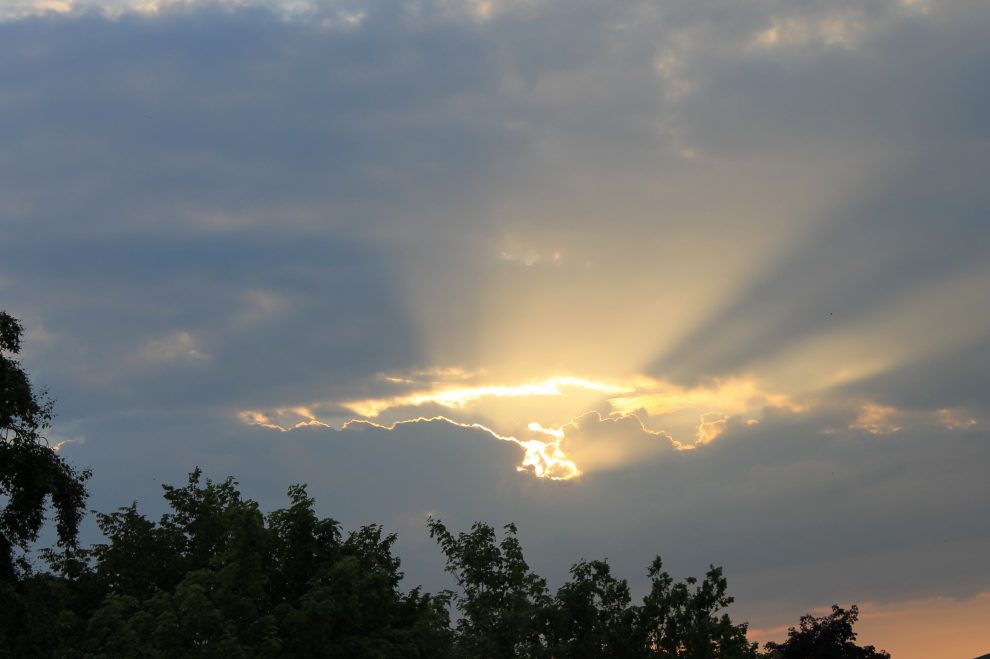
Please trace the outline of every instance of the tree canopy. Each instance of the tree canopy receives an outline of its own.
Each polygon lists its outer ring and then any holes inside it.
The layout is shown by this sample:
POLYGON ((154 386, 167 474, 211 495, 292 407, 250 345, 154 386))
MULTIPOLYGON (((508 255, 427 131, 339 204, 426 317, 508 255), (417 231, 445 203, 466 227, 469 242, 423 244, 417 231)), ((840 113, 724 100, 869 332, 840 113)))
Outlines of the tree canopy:
POLYGON ((50 425, 53 404, 42 392, 35 392, 28 376, 15 358, 20 350, 23 329, 18 320, 0 310, 0 493, 7 501, 0 515, 0 582, 10 582, 14 575, 13 551, 36 539, 45 519, 46 501, 50 501, 55 510, 59 542, 69 544, 75 540, 78 526, 83 514, 86 492, 84 484, 89 472, 78 472, 65 462, 48 443, 43 433, 50 425))
POLYGON ((164 486, 164 496, 171 510, 155 521, 142 516, 135 504, 96 517, 106 541, 87 548, 66 548, 45 553, 53 574, 37 574, 25 580, 41 624, 11 640, 11 647, 45 656, 76 657, 145 656, 206 657, 444 657, 447 653, 450 637, 445 600, 415 590, 401 592, 399 561, 391 552, 395 537, 373 524, 344 535, 335 520, 318 517, 304 486, 289 487, 289 506, 264 516, 255 501, 243 498, 233 478, 214 483, 195 470, 184 487, 164 486))
POLYGON ((432 595, 416 587, 404 592, 399 560, 392 551, 397 536, 371 524, 345 534, 336 520, 319 516, 304 485, 290 486, 287 506, 264 515, 256 502, 242 496, 234 479, 213 482, 196 469, 183 487, 162 486, 169 510, 155 521, 144 516, 134 504, 95 517, 106 541, 87 547, 65 546, 43 552, 49 571, 22 573, 19 583, 20 622, 0 642, 0 656, 114 657, 119 656, 180 657, 390 657, 527 658, 788 659, 885 659, 888 655, 852 645, 856 607, 819 620, 806 615, 784 644, 767 644, 765 655, 746 638, 747 625, 733 623, 724 610, 732 603, 721 568, 711 567, 703 579, 674 580, 657 556, 647 571, 651 586, 639 604, 633 603, 627 581, 614 577, 607 560, 580 560, 571 567, 569 580, 554 592, 526 563, 514 524, 505 525, 501 536, 488 524, 476 523, 465 532, 451 532, 440 520, 430 519, 427 528, 442 550, 457 588, 432 595))
POLYGON ((859 611, 857 606, 853 605, 847 610, 833 604, 831 614, 821 617, 815 617, 809 614, 801 616, 799 628, 790 628, 787 640, 782 643, 769 642, 764 645, 770 659, 890 659, 890 655, 882 650, 876 650, 872 645, 861 647, 855 644, 857 636, 852 627, 858 619, 859 611))
POLYGON ((87 495, 85 487, 88 471, 77 472, 49 445, 44 434, 52 418, 52 403, 43 392, 36 392, 16 357, 20 351, 23 329, 18 320, 0 310, 0 501, 4 501, 0 516, 0 611, 0 645, 26 625, 31 612, 25 607, 20 573, 26 568, 15 560, 16 550, 26 550, 29 544, 36 540, 45 521, 47 504, 54 508, 58 541, 63 547, 71 547, 75 542, 87 495))
POLYGON ((720 568, 712 567, 701 582, 692 577, 678 583, 662 569, 662 560, 657 556, 648 571, 652 586, 641 605, 633 605, 627 581, 614 578, 607 561, 579 561, 570 570, 572 579, 551 596, 545 580, 533 573, 525 562, 514 524, 505 525, 503 539, 498 543, 493 527, 480 523, 455 536, 440 521, 431 519, 428 526, 447 558, 447 570, 455 576, 460 591, 450 594, 460 614, 455 641, 459 657, 620 657, 714 659, 745 659, 757 656, 757 646, 746 639, 746 624, 734 625, 726 614, 715 615, 733 601, 726 594, 727 583, 720 568))
POLYGON ((443 552, 458 589, 431 595, 416 588, 403 592, 399 559, 391 551, 397 537, 372 524, 345 534, 334 519, 319 517, 304 485, 288 488, 288 506, 264 515, 255 502, 242 496, 234 479, 212 482, 196 469, 183 487, 162 486, 169 511, 154 521, 140 513, 136 503, 95 517, 106 541, 85 548, 68 546, 43 552, 51 571, 25 575, 21 582, 22 624, 3 645, 14 656, 106 657, 113 656, 251 657, 307 656, 318 657, 639 657, 732 659, 757 656, 755 646, 745 642, 745 627, 713 615, 729 603, 720 569, 713 567, 704 580, 675 583, 656 560, 650 570, 653 587, 640 606, 632 605, 627 581, 614 578, 606 561, 580 561, 571 568, 571 579, 552 595, 545 581, 527 567, 514 525, 507 525, 500 541, 493 527, 477 522, 468 532, 452 533, 437 519, 427 525, 443 552))

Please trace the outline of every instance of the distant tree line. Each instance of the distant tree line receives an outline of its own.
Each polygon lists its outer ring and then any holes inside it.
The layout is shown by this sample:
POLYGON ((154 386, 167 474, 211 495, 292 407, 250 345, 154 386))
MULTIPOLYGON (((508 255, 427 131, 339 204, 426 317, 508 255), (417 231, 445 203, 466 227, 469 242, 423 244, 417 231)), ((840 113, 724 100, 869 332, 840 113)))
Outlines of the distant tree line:
POLYGON ((43 433, 51 420, 51 404, 34 391, 16 359, 22 330, 18 321, 0 311, 0 501, 6 501, 0 517, 0 657, 162 657, 531 658, 842 659, 884 659, 889 654, 855 645, 856 606, 819 619, 806 615, 783 643, 767 643, 762 651, 746 638, 747 625, 733 623, 724 611, 732 601, 721 569, 713 566, 703 579, 673 580, 657 557, 647 569, 651 587, 640 603, 633 603, 627 581, 613 576, 607 561, 579 561, 570 569, 570 580, 554 592, 528 567, 513 524, 500 535, 488 524, 476 523, 468 531, 453 533, 438 519, 429 519, 428 530, 442 551, 458 588, 433 594, 401 589, 400 561, 392 552, 396 536, 373 524, 345 534, 338 522, 318 516, 304 485, 288 488, 288 506, 265 515, 256 502, 242 496, 232 478, 216 483, 195 470, 183 487, 163 486, 169 511, 154 522, 140 513, 135 505, 95 516, 106 542, 81 548, 75 538, 84 510, 88 472, 76 472, 46 442, 43 433), (46 568, 40 570, 25 558, 28 545, 37 538, 49 502, 55 511, 59 546, 41 552, 46 568))

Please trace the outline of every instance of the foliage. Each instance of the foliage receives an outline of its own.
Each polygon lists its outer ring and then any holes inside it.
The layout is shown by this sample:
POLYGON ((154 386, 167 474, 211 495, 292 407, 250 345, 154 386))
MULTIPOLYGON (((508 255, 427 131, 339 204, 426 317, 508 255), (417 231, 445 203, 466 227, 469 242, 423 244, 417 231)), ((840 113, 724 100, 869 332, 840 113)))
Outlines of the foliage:
POLYGON ((638 611, 630 606, 631 598, 627 582, 613 578, 608 562, 581 560, 570 569, 572 580, 559 588, 548 617, 548 655, 555 657, 633 657, 643 654, 645 646, 638 630, 638 611))
POLYGON ((747 625, 734 625, 726 614, 715 616, 733 602, 733 598, 726 595, 727 583, 721 568, 711 566, 703 581, 697 586, 697 579, 690 577, 680 583, 674 583, 670 575, 662 570, 662 561, 657 556, 647 572, 651 580, 651 591, 646 595, 640 614, 641 625, 646 637, 646 644, 650 649, 649 656, 666 658, 687 657, 694 659, 741 659, 756 656, 756 644, 749 644, 746 635, 747 625))
POLYGON ((734 625, 726 614, 715 615, 733 601, 726 594, 727 585, 720 568, 712 567, 700 585, 694 577, 677 583, 664 571, 659 556, 648 569, 652 587, 640 606, 632 605, 627 581, 614 579, 606 561, 580 561, 571 568, 571 579, 551 598, 544 580, 529 570, 522 553, 515 525, 506 525, 504 539, 497 543, 494 528, 478 522, 468 532, 454 535, 438 520, 430 519, 428 526, 447 558, 447 570, 455 576, 460 591, 451 596, 461 616, 457 623, 456 648, 460 657, 642 657, 706 659, 744 659, 757 657, 756 645, 747 642, 745 625, 734 625))
POLYGON ((454 535, 439 521, 431 518, 428 523, 430 535, 437 540, 447 558, 447 570, 455 575, 461 592, 454 595, 454 600, 462 616, 457 622, 457 645, 459 657, 511 657, 536 655, 541 647, 541 612, 549 605, 546 582, 529 570, 516 535, 518 529, 512 524, 504 526, 505 537, 497 544, 494 528, 485 524, 475 523, 470 532, 454 535))
POLYGON ((831 614, 818 618, 809 614, 801 617, 799 629, 790 628, 787 641, 780 643, 769 642, 764 645, 770 659, 889 659, 890 655, 882 650, 878 651, 872 646, 859 647, 855 644, 856 634, 852 628, 858 619, 859 611, 857 606, 853 605, 847 610, 833 604, 831 614))
POLYGON ((106 541, 87 548, 67 547, 44 554, 54 574, 25 574, 21 584, 29 616, 19 633, 5 647, 11 656, 109 657, 126 656, 236 657, 453 657, 480 658, 643 657, 717 659, 756 658, 755 647, 746 643, 745 625, 733 625, 720 611, 731 602, 720 570, 713 567, 703 581, 675 582, 656 559, 649 571, 653 586, 640 605, 633 605, 627 582, 614 577, 606 561, 580 561, 571 568, 571 579, 553 594, 526 563, 514 524, 505 526, 501 541, 492 526, 476 522, 468 532, 453 534, 437 519, 427 525, 443 551, 459 589, 433 596, 416 589, 402 593, 400 563, 392 552, 396 537, 373 524, 344 535, 335 520, 318 517, 304 486, 289 487, 289 505, 264 517, 255 502, 242 497, 233 479, 214 483, 195 470, 184 487, 163 486, 169 511, 154 522, 140 513, 135 504, 95 517, 106 541), (449 611, 451 605, 459 613, 452 626, 449 611))
POLYGON ((25 574, 20 586, 26 614, 21 632, 2 648, 10 656, 108 657, 125 656, 252 657, 310 656, 314 657, 617 658, 700 659, 888 659, 888 655, 852 645, 857 607, 818 620, 806 615, 784 644, 768 644, 765 656, 746 640, 746 624, 734 624, 724 612, 732 602, 721 568, 711 567, 703 579, 673 580, 657 557, 648 569, 650 588, 639 605, 633 603, 627 581, 614 577, 607 561, 579 561, 570 570, 571 579, 552 594, 545 581, 527 566, 514 524, 505 525, 501 540, 493 527, 477 522, 468 532, 453 533, 439 520, 429 519, 429 532, 438 542, 458 588, 433 596, 416 589, 402 593, 400 563, 392 551, 396 537, 371 524, 345 535, 335 520, 318 516, 304 485, 289 487, 289 505, 264 517, 255 502, 242 497, 233 479, 213 483, 195 470, 184 487, 163 486, 169 511, 156 521, 147 519, 134 504, 95 518, 107 541, 88 548, 67 547, 45 554, 53 574, 25 574), (452 625, 449 607, 457 612, 452 625))
POLYGON ((86 496, 85 481, 89 475, 89 471, 77 472, 48 444, 44 436, 53 416, 52 405, 43 392, 35 392, 28 376, 15 358, 20 350, 23 329, 18 321, 5 312, 0 311, 0 502, 6 501, 0 513, 0 611, 0 649, 11 646, 13 637, 21 634, 20 630, 30 625, 42 606, 37 600, 37 592, 26 590, 21 580, 29 571, 23 560, 15 561, 15 550, 24 549, 36 539, 45 521, 47 501, 54 507, 58 541, 62 546, 71 547, 75 542, 86 496))
POLYGON ((50 500, 55 509, 59 543, 71 544, 75 539, 86 496, 84 484, 89 472, 76 472, 47 443, 43 434, 52 419, 52 402, 46 399, 44 392, 35 393, 28 377, 14 357, 20 350, 20 341, 23 329, 18 321, 5 312, 0 311, 0 494, 8 500, 0 515, 0 581, 11 581, 14 575, 13 550, 35 540, 44 522, 46 500, 50 500))
POLYGON ((318 518, 303 485, 289 488, 290 506, 264 517, 254 501, 243 499, 233 480, 202 483, 200 470, 195 470, 184 487, 163 487, 170 509, 157 523, 141 515, 134 504, 109 514, 97 514, 97 521, 108 542, 84 549, 47 553, 51 567, 64 577, 49 584, 48 598, 61 601, 59 637, 48 644, 57 656, 312 657, 412 657, 445 656, 449 644, 448 621, 443 603, 416 590, 401 593, 399 560, 390 552, 396 536, 384 534, 379 526, 366 526, 343 537, 335 520, 318 518))

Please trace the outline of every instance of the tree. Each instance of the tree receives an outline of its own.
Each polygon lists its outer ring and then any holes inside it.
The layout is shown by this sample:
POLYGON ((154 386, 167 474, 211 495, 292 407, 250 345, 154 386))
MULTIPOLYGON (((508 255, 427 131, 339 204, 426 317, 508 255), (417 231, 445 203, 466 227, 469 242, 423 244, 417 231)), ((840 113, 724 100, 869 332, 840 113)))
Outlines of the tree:
POLYGON ((630 606, 631 598, 627 581, 614 579, 607 561, 587 561, 581 560, 570 569, 572 580, 560 587, 549 612, 549 628, 548 635, 549 655, 555 657, 584 657, 588 659, 610 657, 637 657, 643 654, 644 646, 642 636, 637 629, 637 609, 630 606))
POLYGON ((717 615, 734 600, 726 595, 727 583, 720 568, 712 567, 700 584, 694 577, 675 583, 656 557, 649 571, 652 587, 640 606, 632 605, 627 581, 613 578, 607 561, 580 561, 571 568, 572 579, 550 597, 544 580, 528 569, 512 523, 505 526, 505 537, 498 543, 493 527, 476 522, 469 532, 453 535, 440 521, 431 519, 428 524, 431 536, 437 539, 447 559, 447 571, 455 575, 460 591, 451 595, 462 617, 457 621, 455 647, 459 656, 507 658, 618 657, 625 659, 656 657, 662 659, 757 659, 757 644, 748 642, 745 624, 734 625, 726 614, 717 615))
POLYGON ((833 604, 831 614, 818 618, 808 614, 801 617, 799 629, 789 628, 788 639, 782 643, 767 642, 765 647, 771 659, 890 659, 890 655, 882 650, 876 650, 873 645, 862 647, 854 644, 857 636, 852 627, 858 619, 859 611, 857 606, 853 605, 847 610, 833 604))
POLYGON ((0 649, 16 647, 16 638, 25 638, 25 629, 34 629, 37 608, 32 604, 43 600, 23 582, 30 572, 26 562, 15 563, 15 549, 26 550, 29 543, 35 541, 46 519, 46 504, 49 500, 55 512, 58 543, 65 548, 74 546, 87 495, 85 485, 89 471, 77 472, 48 444, 44 434, 51 422, 53 405, 43 392, 35 392, 28 377, 15 357, 20 351, 23 328, 17 320, 5 312, 0 311, 0 500, 7 501, 0 512, 0 611, 0 649))
MULTIPOLYGON (((162 486, 170 510, 156 522, 141 515, 134 504, 96 518, 107 542, 89 548, 47 553, 51 567, 62 575, 60 580, 43 574, 30 581, 45 603, 44 618, 60 621, 44 640, 46 651, 32 653, 40 656, 327 657, 446 657, 450 646, 449 621, 444 602, 418 591, 400 592, 399 560, 391 553, 395 537, 373 524, 343 536, 336 520, 319 518, 303 485, 289 487, 290 506, 264 517, 255 501, 243 498, 234 479, 202 482, 198 468, 183 487, 162 486)), ((30 640, 39 648, 37 633, 30 640)))
POLYGON ((662 570, 662 561, 658 556, 649 567, 648 575, 651 580, 651 590, 644 598, 644 603, 639 612, 639 622, 648 652, 647 656, 668 659, 679 657, 694 659, 748 659, 756 657, 757 644, 747 642, 747 624, 734 625, 726 614, 715 615, 734 601, 726 594, 727 582, 720 568, 712 566, 699 586, 696 578, 690 576, 683 582, 675 582, 669 574, 662 570))
POLYGON ((504 525, 505 536, 497 543, 495 530, 487 524, 475 523, 470 531, 453 535, 440 520, 431 518, 428 523, 430 536, 437 540, 446 557, 446 570, 455 576, 461 592, 451 594, 462 616, 456 623, 456 644, 459 657, 504 659, 523 656, 530 657, 541 656, 543 647, 543 631, 549 599, 546 582, 530 570, 523 556, 515 525, 504 525))
POLYGON ((59 543, 68 545, 75 541, 87 494, 84 484, 89 475, 89 471, 77 472, 49 446, 43 434, 51 422, 53 405, 43 392, 35 393, 28 376, 14 358, 19 352, 23 328, 18 321, 5 312, 0 311, 0 494, 8 500, 0 516, 0 582, 13 580, 14 576, 13 550, 35 540, 45 520, 45 503, 49 498, 55 510, 59 543))

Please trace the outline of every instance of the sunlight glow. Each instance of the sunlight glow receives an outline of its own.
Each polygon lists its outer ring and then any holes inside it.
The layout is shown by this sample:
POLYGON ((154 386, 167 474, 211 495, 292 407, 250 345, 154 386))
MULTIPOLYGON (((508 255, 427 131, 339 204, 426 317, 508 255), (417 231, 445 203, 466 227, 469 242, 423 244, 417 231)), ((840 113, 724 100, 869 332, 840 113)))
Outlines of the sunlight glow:
MULTIPOLYGON (((551 436, 551 440, 530 439, 522 440, 510 435, 503 435, 482 424, 476 423, 462 423, 443 416, 434 417, 418 417, 395 422, 391 424, 380 424, 366 419, 353 419, 342 424, 341 430, 355 429, 365 426, 393 432, 399 426, 418 423, 443 422, 457 427, 482 431, 501 441, 511 442, 523 448, 523 456, 517 471, 532 473, 536 477, 551 480, 570 480, 582 474, 576 464, 565 456, 560 444, 564 433, 550 429, 545 429, 534 423, 532 430, 551 436)), ((302 407, 275 410, 277 414, 285 415, 290 413, 309 417, 294 424, 281 425, 262 412, 251 410, 242 411, 238 415, 241 421, 248 424, 282 432, 309 427, 331 428, 330 425, 315 418, 309 409, 302 407)))
POLYGON ((343 407, 363 417, 373 418, 390 409, 402 407, 417 407, 431 403, 453 409, 459 409, 488 397, 505 398, 540 396, 563 396, 567 387, 607 393, 618 393, 623 391, 622 387, 586 379, 564 376, 554 376, 542 381, 512 385, 493 385, 469 387, 454 387, 444 386, 411 392, 406 394, 387 398, 374 398, 340 403, 343 407))
POLYGON ((426 368, 402 374, 381 374, 378 379, 390 386, 408 389, 405 393, 353 401, 313 403, 275 408, 269 411, 243 410, 237 414, 241 422, 282 432, 305 427, 353 428, 363 424, 393 431, 400 424, 442 421, 461 427, 481 430, 500 440, 513 442, 522 448, 524 454, 517 469, 550 480, 570 480, 585 471, 618 468, 671 449, 679 451, 692 450, 718 439, 727 429, 732 418, 745 415, 743 423, 754 424, 763 408, 783 408, 797 413, 808 408, 781 394, 771 392, 752 378, 733 378, 690 387, 642 376, 612 382, 557 374, 543 379, 513 385, 476 383, 485 374, 460 368, 426 368), (443 416, 388 419, 379 423, 372 421, 386 412, 431 404, 454 410, 469 410, 475 418, 484 417, 484 423, 467 423, 443 416), (574 399, 571 414, 539 405, 541 419, 518 425, 511 420, 524 398, 574 399), (322 410, 343 408, 359 417, 334 424, 321 415, 322 410), (506 399, 514 402, 510 411, 483 405, 486 399, 506 399), (589 391, 599 397, 587 408, 589 391), (518 431, 533 433, 520 440, 518 431), (587 411, 596 407, 608 413, 587 411))
POLYGON ((309 427, 320 427, 331 428, 331 425, 317 419, 308 408, 299 407, 290 409, 276 409, 275 414, 282 416, 292 413, 304 419, 293 424, 283 425, 278 423, 265 413, 255 410, 245 410, 238 413, 238 417, 243 423, 279 431, 286 432, 293 429, 309 427))
POLYGON ((873 401, 862 404, 856 417, 849 425, 849 429, 862 430, 874 435, 890 435, 898 432, 908 425, 924 424, 943 427, 948 430, 964 430, 977 425, 977 421, 965 409, 955 408, 943 408, 931 412, 901 409, 893 406, 877 404, 873 401))
POLYGON ((462 428, 480 430, 499 440, 515 443, 524 449, 524 455, 521 463, 516 470, 522 472, 531 472, 534 476, 551 480, 570 480, 582 474, 574 462, 566 458, 560 446, 560 438, 550 441, 542 441, 537 439, 521 440, 512 436, 502 435, 484 425, 477 423, 462 423, 443 416, 437 416, 428 418, 422 417, 400 421, 387 425, 365 420, 353 420, 343 424, 342 429, 356 428, 362 425, 392 431, 402 425, 417 423, 425 423, 441 421, 462 428))
POLYGON ((738 414, 755 408, 768 407, 782 408, 797 412, 806 410, 806 404, 798 403, 786 395, 764 390, 754 377, 714 380, 711 384, 692 387, 683 387, 670 382, 642 378, 638 379, 636 390, 608 399, 614 410, 627 415, 643 409, 649 416, 665 415, 688 409, 696 409, 705 412, 719 412, 725 414, 738 414))
MULTIPOLYGON (((330 404, 335 409, 342 407, 363 417, 336 424, 342 429, 357 428, 362 424, 391 431, 403 424, 441 421, 463 428, 480 430, 497 439, 517 444, 524 452, 516 470, 532 473, 537 478, 559 481, 575 479, 584 472, 619 468, 670 451, 693 451, 722 437, 734 419, 747 426, 759 424, 763 410, 772 408, 801 414, 815 406, 812 402, 794 400, 783 394, 768 391, 753 378, 735 378, 689 387, 641 376, 620 384, 567 376, 552 376, 544 380, 516 385, 453 386, 441 383, 396 396, 330 404), (467 423, 443 416, 404 418, 388 424, 369 420, 390 409, 434 403, 457 411, 477 404, 485 398, 566 397, 569 392, 593 391, 601 395, 601 403, 610 409, 607 415, 588 411, 556 422, 560 425, 548 426, 534 420, 524 426, 533 436, 524 439, 492 429, 499 420, 467 423)), ((978 423, 965 409, 946 408, 931 412, 904 410, 871 402, 860 403, 847 428, 881 436, 896 433, 909 424, 933 424, 952 430, 964 430, 978 423)), ((244 423, 282 432, 309 427, 334 428, 334 424, 319 416, 320 403, 275 408, 271 411, 243 410, 237 416, 244 423)), ((463 380, 476 376, 464 369, 421 370, 405 377, 381 376, 386 383, 418 387, 425 383, 419 377, 463 380)))
POLYGON ((531 470, 536 477, 554 480, 568 480, 579 476, 581 472, 573 461, 567 458, 560 447, 559 440, 547 442, 536 440, 528 440, 520 443, 526 450, 521 466, 516 468, 519 472, 531 470))

